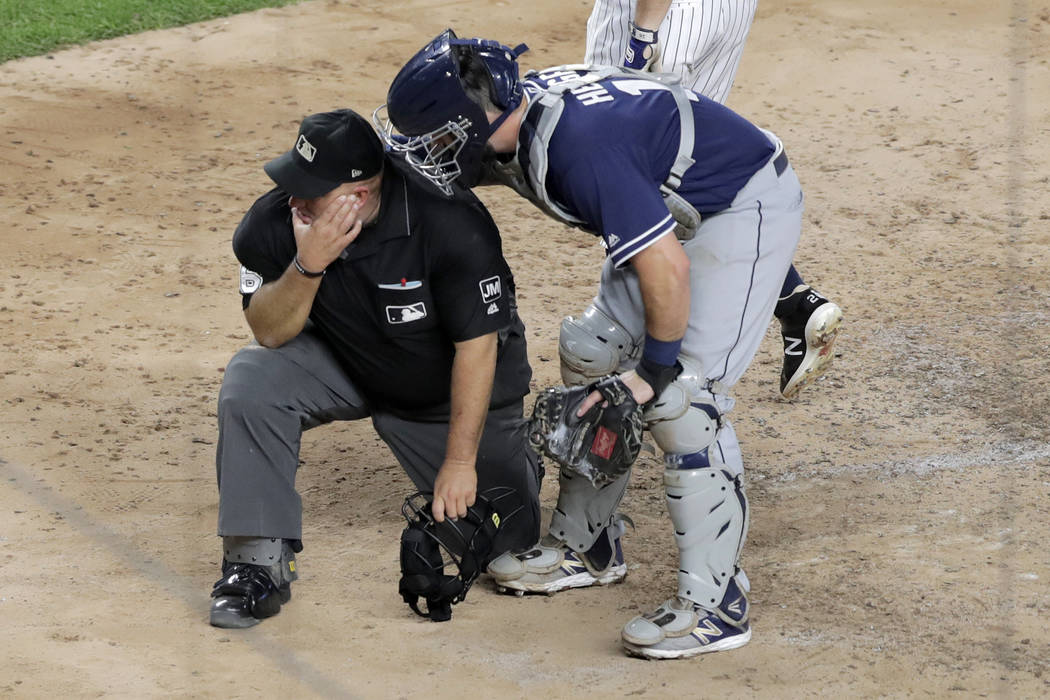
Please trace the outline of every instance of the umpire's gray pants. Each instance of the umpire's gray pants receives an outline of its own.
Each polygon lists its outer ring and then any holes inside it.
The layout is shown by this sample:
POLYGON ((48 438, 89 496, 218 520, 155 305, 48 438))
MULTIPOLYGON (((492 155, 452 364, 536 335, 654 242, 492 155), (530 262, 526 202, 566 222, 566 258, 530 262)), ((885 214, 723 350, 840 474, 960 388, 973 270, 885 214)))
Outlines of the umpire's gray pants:
MULTIPOLYGON (((276 350, 253 344, 240 350, 227 366, 219 396, 218 417, 217 475, 219 491, 218 535, 225 536, 271 537, 301 540, 302 506, 295 485, 302 431, 333 421, 369 418, 419 491, 430 492, 444 457, 448 431, 448 420, 415 421, 370 408, 323 341, 308 330, 276 350)), ((539 459, 528 442, 522 400, 489 412, 477 456, 478 491, 497 486, 513 487, 520 495, 523 508, 507 522, 496 541, 495 553, 527 547, 539 539, 539 459)))

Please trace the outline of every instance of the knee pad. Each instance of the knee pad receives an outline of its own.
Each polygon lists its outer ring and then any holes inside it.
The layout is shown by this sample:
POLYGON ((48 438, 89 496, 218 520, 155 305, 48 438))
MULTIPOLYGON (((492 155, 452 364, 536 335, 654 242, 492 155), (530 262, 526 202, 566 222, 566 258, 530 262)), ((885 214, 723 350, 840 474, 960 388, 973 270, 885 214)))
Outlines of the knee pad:
POLYGON ((655 442, 665 453, 675 455, 687 455, 703 451, 715 442, 721 419, 719 410, 711 401, 702 398, 705 380, 700 373, 697 364, 691 358, 679 357, 683 370, 675 380, 644 410, 643 419, 655 442))
POLYGON ((585 552, 592 547, 603 530, 613 523, 617 509, 623 497, 630 475, 630 470, 600 488, 595 488, 588 478, 562 470, 559 475, 559 494, 548 532, 577 552, 585 552))
POLYGON ((585 385, 616 371, 625 360, 636 358, 640 351, 639 344, 622 326, 591 304, 580 316, 567 316, 560 325, 559 350, 562 381, 567 386, 585 385))
POLYGON ((719 464, 707 462, 706 450, 687 459, 679 459, 677 463, 709 464, 698 468, 677 469, 670 465, 665 470, 664 479, 668 508, 675 531, 674 536, 679 550, 678 595, 690 600, 708 610, 714 610, 722 601, 731 578, 737 573, 737 564, 746 536, 749 524, 747 500, 739 478, 735 479, 719 464))

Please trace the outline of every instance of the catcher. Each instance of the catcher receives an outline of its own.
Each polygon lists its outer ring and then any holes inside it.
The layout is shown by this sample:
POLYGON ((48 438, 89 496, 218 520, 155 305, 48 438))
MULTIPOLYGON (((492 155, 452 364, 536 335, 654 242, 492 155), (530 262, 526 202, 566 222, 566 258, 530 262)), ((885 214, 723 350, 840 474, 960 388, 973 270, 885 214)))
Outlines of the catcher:
MULTIPOLYGON (((657 659, 678 658, 739 647, 751 640, 747 578, 738 563, 749 523, 741 451, 727 414, 734 405, 730 390, 748 368, 764 337, 802 230, 803 193, 780 140, 722 105, 682 87, 674 78, 609 66, 557 66, 519 77, 517 58, 525 49, 483 39, 458 39, 450 29, 430 42, 403 66, 388 90, 383 139, 408 153, 419 171, 440 186, 479 184, 486 169, 553 218, 601 237, 607 254, 595 300, 583 313, 563 320, 559 345, 563 381, 574 386, 613 373, 644 411, 644 419, 665 458, 664 485, 679 554, 677 588, 670 598, 628 621, 620 634, 628 654, 657 659)), ((630 471, 605 479, 592 479, 598 461, 582 469, 561 468, 558 500, 546 538, 526 552, 498 557, 488 569, 505 588, 546 593, 621 580, 627 572, 620 544, 624 520, 616 514, 630 471)), ((616 403, 597 384, 571 416, 582 419, 598 404, 616 403)), ((824 324, 820 352, 827 353, 837 325, 824 324)))

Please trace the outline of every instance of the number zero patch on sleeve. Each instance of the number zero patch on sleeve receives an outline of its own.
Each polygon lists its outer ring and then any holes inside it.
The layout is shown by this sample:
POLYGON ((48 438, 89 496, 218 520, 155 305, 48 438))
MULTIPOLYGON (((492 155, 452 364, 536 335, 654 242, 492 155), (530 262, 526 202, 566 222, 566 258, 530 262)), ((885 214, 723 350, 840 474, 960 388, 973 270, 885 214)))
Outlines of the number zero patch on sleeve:
POLYGON ((257 291, 263 285, 263 279, 259 274, 252 271, 241 265, 240 272, 240 292, 243 294, 251 294, 257 291))

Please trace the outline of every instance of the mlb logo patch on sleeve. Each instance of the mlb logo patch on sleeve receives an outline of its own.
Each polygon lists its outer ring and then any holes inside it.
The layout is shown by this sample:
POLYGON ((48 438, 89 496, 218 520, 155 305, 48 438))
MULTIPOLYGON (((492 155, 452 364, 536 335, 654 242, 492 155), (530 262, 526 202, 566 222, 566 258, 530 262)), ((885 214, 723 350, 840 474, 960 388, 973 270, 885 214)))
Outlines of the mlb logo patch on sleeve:
POLYGON ((499 276, 494 276, 486 279, 479 282, 479 286, 481 293, 482 301, 487 304, 501 298, 502 293, 501 288, 501 280, 499 276))

